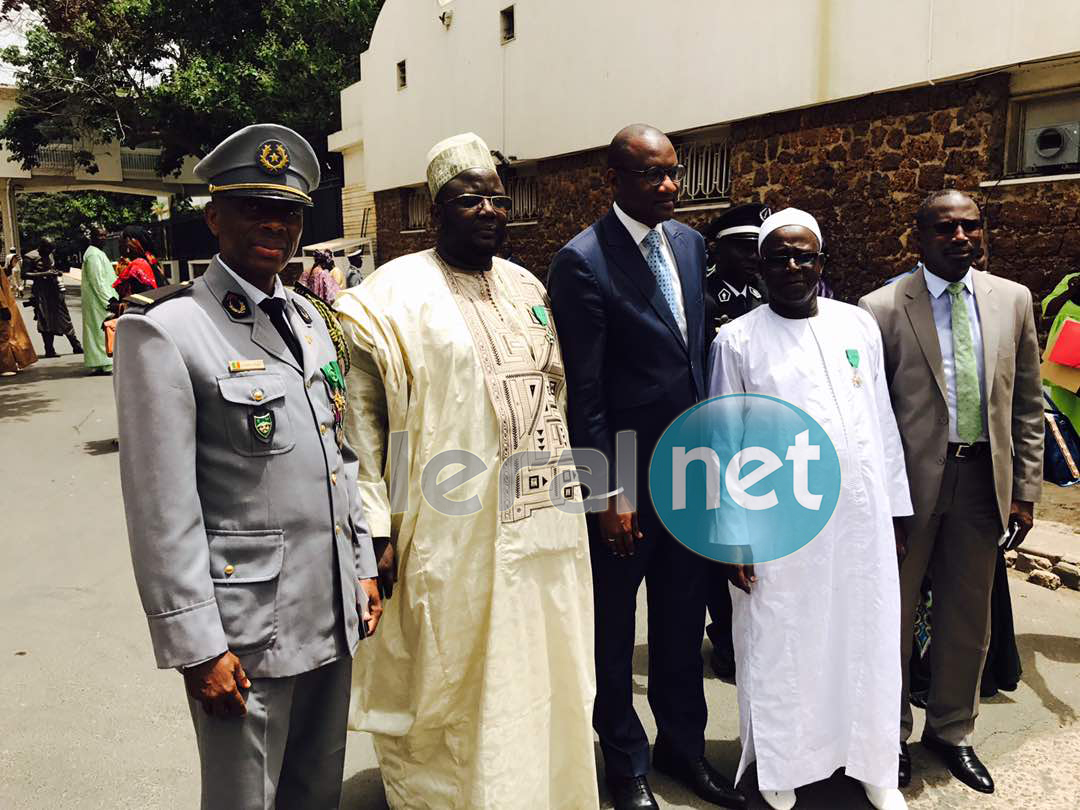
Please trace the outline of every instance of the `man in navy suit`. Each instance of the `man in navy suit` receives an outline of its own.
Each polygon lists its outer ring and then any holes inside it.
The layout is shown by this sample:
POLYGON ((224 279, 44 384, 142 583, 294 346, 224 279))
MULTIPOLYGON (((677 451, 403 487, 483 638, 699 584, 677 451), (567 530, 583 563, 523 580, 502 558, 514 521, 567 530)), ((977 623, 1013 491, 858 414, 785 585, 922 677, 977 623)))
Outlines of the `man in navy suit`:
POLYGON ((607 507, 589 517, 595 603, 596 696, 594 718, 605 761, 606 779, 618 810, 658 808, 648 784, 649 741, 632 704, 632 658, 634 649, 636 593, 644 578, 648 592, 649 650, 648 697, 658 728, 653 760, 657 768, 684 783, 704 799, 729 807, 743 807, 746 801, 703 757, 706 716, 700 649, 704 626, 705 584, 710 567, 667 533, 648 495, 648 464, 658 440, 673 420, 705 396, 704 241, 696 231, 671 219, 684 171, 668 138, 653 126, 633 125, 620 130, 609 147, 606 179, 614 193, 613 209, 559 250, 550 268, 548 286, 566 368, 572 446, 599 450, 609 459, 609 492, 592 492, 592 498, 604 498, 607 507), (618 481, 615 449, 618 432, 636 433, 636 460, 630 475, 618 481))

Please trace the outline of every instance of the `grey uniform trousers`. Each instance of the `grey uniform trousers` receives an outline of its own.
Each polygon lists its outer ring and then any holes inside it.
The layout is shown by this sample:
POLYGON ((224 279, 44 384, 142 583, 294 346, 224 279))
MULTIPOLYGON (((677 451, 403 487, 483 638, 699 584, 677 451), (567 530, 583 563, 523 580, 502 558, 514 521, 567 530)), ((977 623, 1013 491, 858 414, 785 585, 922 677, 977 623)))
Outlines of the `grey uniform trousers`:
POLYGON ((337 810, 341 795, 351 677, 351 659, 347 657, 301 675, 277 678, 251 678, 252 686, 246 696, 247 716, 224 719, 208 715, 199 703, 188 697, 200 755, 202 786, 201 810, 337 810))
POLYGON ((931 663, 931 684, 926 710, 926 732, 952 745, 968 745, 978 712, 980 679, 989 644, 991 592, 997 556, 997 544, 1002 532, 989 447, 978 456, 963 460, 947 457, 935 512, 927 516, 917 516, 908 539, 908 554, 901 567, 902 624, 901 629, 901 655, 903 678, 901 709, 901 740, 909 739, 914 721, 909 700, 909 669, 916 607, 921 598, 921 585, 926 572, 930 573, 933 588, 931 663))

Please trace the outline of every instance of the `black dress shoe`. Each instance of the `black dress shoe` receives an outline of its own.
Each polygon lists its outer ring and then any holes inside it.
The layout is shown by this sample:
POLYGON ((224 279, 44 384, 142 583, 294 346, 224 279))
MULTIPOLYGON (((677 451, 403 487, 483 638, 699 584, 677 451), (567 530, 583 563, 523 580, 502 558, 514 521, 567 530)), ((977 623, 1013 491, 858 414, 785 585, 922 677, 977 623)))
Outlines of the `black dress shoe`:
POLYGON ((609 790, 612 795, 615 810, 660 810, 658 805, 645 776, 634 776, 619 778, 609 778, 607 782, 609 790))
POLYGON ((653 754, 653 765, 659 771, 673 778, 692 790, 700 798, 721 806, 738 810, 746 807, 746 799, 730 782, 712 767, 704 757, 693 759, 683 758, 669 751, 663 745, 656 745, 653 754))
POLYGON ((898 771, 898 784, 901 789, 910 785, 911 778, 911 760, 907 742, 901 742, 900 749, 898 771))
POLYGON ((929 735, 924 735, 921 740, 924 746, 935 753, 946 765, 951 774, 966 785, 976 791, 987 794, 994 793, 994 783, 989 773, 977 756, 971 746, 955 746, 929 735))

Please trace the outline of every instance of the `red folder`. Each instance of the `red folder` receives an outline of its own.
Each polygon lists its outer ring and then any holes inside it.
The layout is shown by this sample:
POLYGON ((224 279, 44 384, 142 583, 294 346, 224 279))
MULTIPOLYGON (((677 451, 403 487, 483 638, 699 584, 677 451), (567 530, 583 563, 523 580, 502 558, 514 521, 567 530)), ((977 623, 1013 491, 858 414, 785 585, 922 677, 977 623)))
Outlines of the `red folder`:
POLYGON ((1072 368, 1080 368, 1080 322, 1067 318, 1058 334, 1047 359, 1051 362, 1072 368))

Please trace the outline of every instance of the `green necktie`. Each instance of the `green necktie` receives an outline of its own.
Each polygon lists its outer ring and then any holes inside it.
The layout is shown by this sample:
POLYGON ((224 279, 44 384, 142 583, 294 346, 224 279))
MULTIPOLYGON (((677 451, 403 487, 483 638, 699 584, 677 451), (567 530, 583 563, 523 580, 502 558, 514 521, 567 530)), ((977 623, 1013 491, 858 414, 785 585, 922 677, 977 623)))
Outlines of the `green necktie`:
POLYGON ((972 443, 978 440, 984 430, 981 404, 981 395, 969 314, 963 295, 966 286, 961 282, 952 282, 947 288, 951 298, 951 305, 957 433, 963 443, 972 443))

